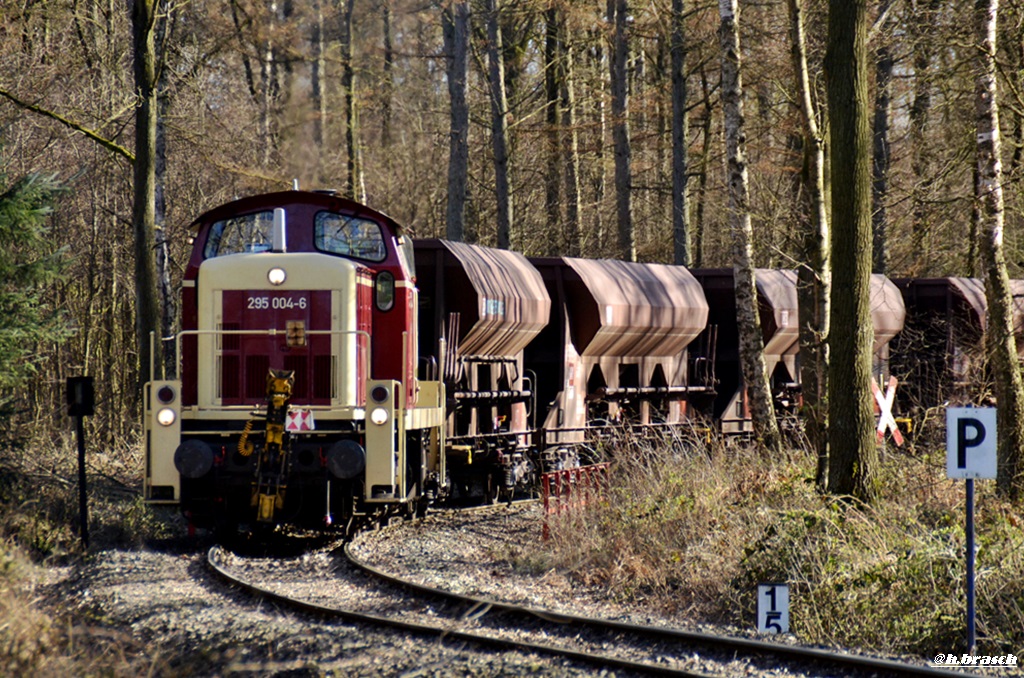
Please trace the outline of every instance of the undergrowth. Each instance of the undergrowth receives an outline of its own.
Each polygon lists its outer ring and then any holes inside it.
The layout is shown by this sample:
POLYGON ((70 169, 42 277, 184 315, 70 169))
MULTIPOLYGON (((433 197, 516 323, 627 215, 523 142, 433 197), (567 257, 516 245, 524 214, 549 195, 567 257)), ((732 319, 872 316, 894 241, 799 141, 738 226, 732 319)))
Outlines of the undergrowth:
MULTIPOLYGON (((161 675, 156 654, 125 633, 112 628, 67 604, 60 587, 61 573, 90 557, 78 537, 77 450, 69 438, 58 440, 0 445, 0 676, 106 675, 111 676, 161 675)), ((142 502, 137 445, 125 444, 110 450, 87 450, 90 550, 135 547, 169 532, 166 523, 142 502)))
MULTIPOLYGON (((731 441, 705 444, 677 438, 644 442, 618 441, 606 451, 613 461, 612 484, 604 500, 552 520, 552 537, 544 551, 514 558, 517 567, 535 570, 558 568, 584 584, 602 586, 612 598, 644 604, 665 613, 750 628, 754 627, 757 583, 789 582, 791 631, 804 642, 925 655, 963 650, 966 620, 964 487, 945 478, 945 450, 890 451, 883 456, 881 479, 886 494, 875 507, 819 494, 814 486, 814 458, 795 450, 769 459, 750 446, 731 441)), ((1024 513, 994 495, 994 483, 978 483, 976 507, 978 637, 981 654, 1024 653, 1024 513)))

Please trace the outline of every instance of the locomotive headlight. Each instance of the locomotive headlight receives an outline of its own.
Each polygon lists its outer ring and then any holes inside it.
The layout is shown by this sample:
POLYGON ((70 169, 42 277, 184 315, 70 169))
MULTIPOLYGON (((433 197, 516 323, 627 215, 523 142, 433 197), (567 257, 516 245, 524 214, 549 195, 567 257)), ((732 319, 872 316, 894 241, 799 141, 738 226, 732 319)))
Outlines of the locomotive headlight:
POLYGON ((287 277, 284 269, 278 267, 274 267, 268 273, 268 280, 271 284, 276 286, 284 283, 287 277))
POLYGON ((156 417, 158 423, 163 426, 170 426, 176 421, 176 414, 174 410, 170 408, 164 408, 159 410, 156 417))
POLYGON ((381 407, 379 407, 372 410, 370 416, 370 420, 377 425, 384 425, 388 420, 388 413, 386 409, 381 407))

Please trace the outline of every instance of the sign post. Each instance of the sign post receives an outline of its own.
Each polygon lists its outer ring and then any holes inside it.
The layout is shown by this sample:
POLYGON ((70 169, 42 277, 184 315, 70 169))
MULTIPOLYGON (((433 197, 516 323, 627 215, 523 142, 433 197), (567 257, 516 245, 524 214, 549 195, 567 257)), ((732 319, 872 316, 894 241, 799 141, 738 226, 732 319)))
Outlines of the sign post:
POLYGON ((947 408, 947 477, 951 479, 964 479, 966 483, 966 516, 967 652, 974 654, 976 642, 975 585, 975 562, 976 554, 974 528, 974 479, 996 479, 997 466, 996 410, 992 408, 947 408))

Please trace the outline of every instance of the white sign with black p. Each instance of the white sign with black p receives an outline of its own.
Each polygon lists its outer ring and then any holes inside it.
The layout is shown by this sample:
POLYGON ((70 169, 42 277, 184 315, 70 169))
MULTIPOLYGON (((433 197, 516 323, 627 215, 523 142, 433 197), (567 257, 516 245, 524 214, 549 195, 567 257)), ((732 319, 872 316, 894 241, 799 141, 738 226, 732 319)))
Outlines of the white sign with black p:
POLYGON ((757 619, 757 629, 759 633, 780 634, 789 632, 789 592, 787 584, 776 583, 758 584, 757 619))
POLYGON ((997 477, 997 445, 996 412, 995 408, 982 408, 963 407, 959 408, 947 408, 947 477, 951 479, 992 479, 997 477))

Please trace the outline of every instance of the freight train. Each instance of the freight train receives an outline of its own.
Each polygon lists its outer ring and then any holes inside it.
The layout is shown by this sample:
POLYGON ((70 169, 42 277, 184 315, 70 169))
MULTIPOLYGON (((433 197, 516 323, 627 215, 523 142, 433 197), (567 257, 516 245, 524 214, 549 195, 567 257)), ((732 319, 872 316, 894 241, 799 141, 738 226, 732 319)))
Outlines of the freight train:
MULTIPOLYGON (((330 193, 295 190, 243 198, 210 210, 194 222, 193 248, 182 282, 182 327, 173 342, 178 378, 154 380, 145 386, 145 496, 149 503, 179 505, 193 525, 228 529, 286 524, 352 527, 360 518, 420 513, 436 501, 498 501, 534 485, 540 472, 578 465, 594 432, 625 426, 655 428, 706 419, 717 421, 725 432, 750 430, 739 369, 731 271, 562 257, 528 259, 519 253, 442 240, 415 240, 387 215, 330 193)), ((788 271, 757 271, 766 354, 779 408, 799 401, 796 276, 788 271)), ((876 275, 873 285, 876 369, 887 371, 889 342, 902 327, 906 309, 894 283, 876 275)))

